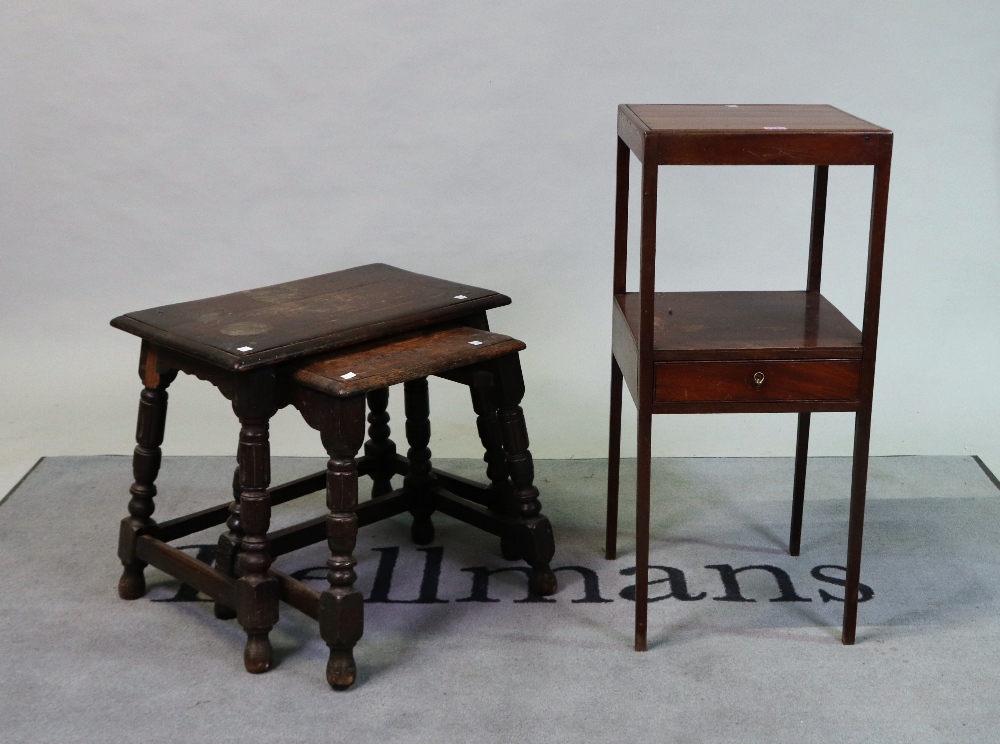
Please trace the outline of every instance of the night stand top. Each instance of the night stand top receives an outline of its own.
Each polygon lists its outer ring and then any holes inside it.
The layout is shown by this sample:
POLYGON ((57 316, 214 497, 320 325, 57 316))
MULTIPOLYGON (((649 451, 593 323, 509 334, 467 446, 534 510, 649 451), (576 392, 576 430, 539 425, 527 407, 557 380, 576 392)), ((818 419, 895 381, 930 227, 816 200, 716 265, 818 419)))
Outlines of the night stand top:
POLYGON ((892 132, 829 105, 780 105, 734 104, 699 105, 679 104, 621 104, 619 108, 618 134, 640 159, 648 155, 658 164, 802 164, 806 165, 873 164, 891 150, 892 132))
POLYGON ((243 371, 457 319, 511 303, 509 297, 490 290, 410 272, 383 264, 371 264, 323 275, 225 295, 128 313, 111 320, 111 325, 159 345, 179 351, 225 369, 243 371))

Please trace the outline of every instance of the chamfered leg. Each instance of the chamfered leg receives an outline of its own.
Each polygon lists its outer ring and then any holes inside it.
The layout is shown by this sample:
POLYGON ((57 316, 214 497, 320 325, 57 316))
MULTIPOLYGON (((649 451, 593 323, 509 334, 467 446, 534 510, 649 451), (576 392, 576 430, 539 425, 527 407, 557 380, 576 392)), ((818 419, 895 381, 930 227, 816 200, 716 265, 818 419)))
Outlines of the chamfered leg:
POLYGON ((615 559, 617 550, 618 506, 619 495, 620 453, 622 400, 622 372, 616 360, 612 354, 610 405, 608 472, 605 557, 609 560, 615 559))
POLYGON ((847 558, 847 573, 846 577, 842 640, 845 645, 851 645, 855 643, 863 534, 869 452, 871 415, 870 404, 856 413, 855 438, 853 460, 847 558))
POLYGON ((429 491, 435 480, 431 470, 431 451, 428 446, 431 432, 429 417, 428 381, 426 377, 404 382, 404 407, 406 419, 405 427, 406 437, 409 447, 407 454, 409 465, 403 486, 405 490, 413 493, 414 497, 410 511, 413 518, 411 529, 411 537, 417 545, 429 545, 434 539, 434 527, 431 516, 434 511, 429 491))
POLYGON ((647 651, 647 613, 648 591, 649 537, 651 467, 651 430, 652 416, 651 411, 641 407, 638 412, 637 433, 637 479, 636 512, 636 564, 635 585, 636 589, 635 622, 635 651, 647 651))
POLYGON ((364 445, 365 455, 376 463, 370 472, 373 481, 371 493, 372 499, 392 492, 391 478, 395 473, 396 445, 390 438, 391 431, 389 425, 390 417, 387 410, 389 399, 389 387, 367 392, 366 397, 369 409, 368 421, 369 425, 368 434, 370 438, 364 445))
POLYGON ((152 517, 155 508, 154 499, 157 492, 155 482, 161 463, 161 446, 164 436, 168 396, 167 388, 176 376, 176 371, 162 372, 157 370, 156 348, 144 342, 140 359, 140 376, 144 382, 144 388, 140 395, 137 423, 136 446, 134 450, 132 466, 134 481, 129 490, 131 496, 128 506, 129 516, 121 521, 118 554, 124 569, 118 584, 118 594, 123 599, 137 599, 145 595, 144 569, 147 564, 136 557, 137 538, 156 525, 152 517))
POLYGON ((791 518, 789 544, 789 554, 797 557, 800 553, 801 534, 807 466, 808 449, 811 413, 805 412, 798 414, 797 441, 796 446, 793 487, 792 513, 791 518))

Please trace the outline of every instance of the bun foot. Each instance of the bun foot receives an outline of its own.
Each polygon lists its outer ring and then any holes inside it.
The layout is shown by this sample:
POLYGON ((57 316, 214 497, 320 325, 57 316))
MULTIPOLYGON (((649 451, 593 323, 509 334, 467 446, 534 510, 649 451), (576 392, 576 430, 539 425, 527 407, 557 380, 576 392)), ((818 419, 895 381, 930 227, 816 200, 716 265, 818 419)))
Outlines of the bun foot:
POLYGON ((229 620, 237 617, 237 612, 232 608, 216 601, 213 608, 214 614, 217 619, 224 620, 229 620))
POLYGON ((258 632, 248 631, 248 635, 244 653, 244 660, 246 671, 253 674, 260 674, 268 671, 272 667, 273 652, 268 636, 268 631, 258 632))
POLYGON ((553 571, 547 567, 543 569, 535 569, 532 574, 529 580, 529 588, 532 593, 541 596, 549 596, 556 593, 557 589, 557 580, 553 571))
POLYGON ((133 600, 141 598, 145 595, 146 587, 143 570, 145 566, 139 565, 126 565, 118 583, 118 593, 121 599, 129 600, 133 600))
POLYGON ((352 650, 343 651, 331 650, 327 666, 326 675, 329 685, 336 690, 346 690, 356 681, 356 667, 352 650))
POLYGON ((434 524, 429 516, 415 516, 411 528, 411 538, 416 545, 428 545, 434 541, 435 533, 434 524))

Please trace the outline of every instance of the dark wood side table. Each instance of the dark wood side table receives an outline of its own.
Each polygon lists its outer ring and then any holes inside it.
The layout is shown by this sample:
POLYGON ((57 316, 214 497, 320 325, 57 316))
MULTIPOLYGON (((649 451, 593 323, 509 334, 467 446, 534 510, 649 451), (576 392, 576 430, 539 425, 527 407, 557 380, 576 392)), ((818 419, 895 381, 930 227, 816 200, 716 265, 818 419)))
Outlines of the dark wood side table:
POLYGON ((320 633, 330 649, 326 680, 337 690, 353 685, 356 673, 353 648, 363 634, 363 598, 355 587, 354 552, 358 527, 407 510, 414 516, 411 533, 417 545, 433 541, 432 512, 439 511, 501 537, 501 553, 510 560, 522 559, 530 565, 529 588, 534 595, 549 595, 556 591, 556 578, 549 565, 554 549, 549 521, 541 516, 525 420, 519 404, 525 391, 517 352, 526 346, 516 339, 463 325, 417 331, 349 348, 295 365, 286 386, 288 397, 310 426, 318 430, 329 457, 326 478, 328 517, 270 535, 271 553, 278 554, 314 542, 325 532, 331 553, 327 566, 328 587, 321 593, 284 574, 279 574, 288 602, 319 621, 320 633), (431 467, 428 445, 430 431, 427 375, 435 375, 470 387, 491 483, 487 488, 431 467), (363 440, 366 398, 399 384, 404 387, 408 449, 406 459, 386 452, 387 431, 376 426, 370 441, 380 452, 356 459, 363 440), (373 462, 374 498, 359 504, 357 497, 361 461, 373 462), (379 483, 379 469, 386 467, 405 476, 401 490, 393 491, 379 483))
MULTIPOLYGON (((144 567, 151 564, 214 598, 218 618, 237 618, 248 634, 244 657, 246 670, 259 674, 272 666, 272 649, 267 636, 277 620, 280 598, 317 618, 319 594, 271 567, 273 557, 326 538, 327 517, 269 534, 271 507, 328 486, 327 470, 280 486, 270 486, 269 419, 283 406, 294 403, 316 428, 329 428, 320 411, 328 405, 304 390, 324 384, 322 369, 309 366, 350 351, 367 359, 368 372, 346 373, 342 383, 360 377, 348 390, 351 415, 343 427, 353 441, 357 432, 351 427, 368 403, 371 438, 362 457, 354 460, 353 473, 373 476, 373 498, 355 509, 360 525, 407 511, 414 513, 413 537, 421 545, 434 539, 430 515, 435 508, 500 536, 503 556, 529 562, 533 592, 551 595, 557 587, 549 565, 554 549, 550 523, 539 511, 520 400, 524 392, 515 346, 503 348, 506 355, 488 365, 455 372, 442 371, 440 342, 434 332, 452 327, 489 332, 486 310, 509 304, 510 298, 492 291, 417 274, 379 263, 282 284, 136 312, 115 318, 111 325, 143 338, 139 370, 144 386, 140 399, 129 514, 121 523, 118 553, 124 568, 119 584, 120 597, 133 600, 145 594, 144 567), (241 425, 232 502, 158 524, 152 519, 167 407, 167 388, 180 371, 213 383, 231 402, 241 425), (469 385, 492 484, 483 486, 431 469, 426 388, 417 378, 439 373, 469 385), (405 359, 407 437, 415 460, 397 455, 388 429, 388 386, 394 383, 392 360, 405 359), (225 522, 228 530, 220 537, 214 570, 167 543, 225 522), (378 351, 380 341, 409 333, 425 340, 422 353, 410 343, 407 353, 378 351), (389 479, 395 474, 407 475, 403 490, 393 493, 389 479), (376 370, 382 386, 365 377, 376 370), (428 479, 437 479, 430 497, 428 479)), ((485 345, 476 344, 466 362, 490 355, 485 345)), ((327 429, 324 439, 338 436, 327 429)))
POLYGON ((638 409, 638 438, 635 649, 646 650, 647 626, 651 434, 653 413, 719 413, 794 412, 799 413, 789 553, 799 554, 810 418, 810 412, 854 411, 856 418, 842 641, 852 645, 855 636, 882 266, 893 132, 825 105, 620 105, 618 115, 618 149, 613 292, 613 337, 606 557, 616 556, 622 389, 623 377, 638 409), (811 234, 805 291, 668 293, 655 292, 656 218, 658 171, 660 165, 815 165, 811 234), (863 324, 860 331, 819 293, 829 165, 874 165, 874 179, 863 324), (626 292, 629 151, 642 162, 639 293, 626 292))

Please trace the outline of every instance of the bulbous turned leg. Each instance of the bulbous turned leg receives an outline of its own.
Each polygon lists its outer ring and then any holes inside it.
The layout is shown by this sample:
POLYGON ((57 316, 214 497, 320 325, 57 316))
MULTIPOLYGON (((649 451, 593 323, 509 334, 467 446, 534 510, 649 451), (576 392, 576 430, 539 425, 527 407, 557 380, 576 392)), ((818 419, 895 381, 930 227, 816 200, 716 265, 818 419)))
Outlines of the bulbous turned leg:
POLYGON ((146 586, 144 576, 145 563, 136 560, 124 566, 123 572, 118 583, 118 591, 120 599, 131 600, 138 599, 144 596, 146 591, 146 586))
POLYGON ((409 449, 407 455, 409 462, 409 468, 404 480, 404 489, 414 494, 414 501, 410 511, 413 517, 411 528, 411 537, 416 545, 426 545, 433 542, 435 533, 431 516, 433 509, 430 499, 429 489, 433 486, 435 479, 431 471, 431 451, 428 447, 431 430, 429 416, 428 384, 426 377, 404 382, 405 410, 406 420, 405 429, 409 449))
POLYGON ((358 471, 356 457, 364 436, 364 397, 354 397, 325 399, 323 405, 329 407, 330 415, 320 418, 329 423, 321 431, 321 438, 330 457, 327 469, 327 538, 330 556, 327 562, 329 587, 321 594, 319 611, 320 633, 330 650, 326 673, 327 681, 334 689, 342 690, 351 686, 356 678, 356 667, 352 650, 363 634, 363 596, 354 586, 356 579, 354 551, 358 532, 358 519, 355 511, 358 501, 358 471))
MULTIPOLYGON (((478 373, 474 377, 470 389, 474 410, 477 416, 477 428, 484 451, 483 459, 487 465, 487 476, 490 481, 490 497, 489 508, 502 513, 506 511, 511 494, 511 486, 507 469, 499 421, 497 417, 497 407, 493 387, 493 377, 487 373, 478 373)), ((519 556, 509 557, 505 552, 504 557, 510 560, 516 560, 519 556)))
MULTIPOLYGON (((240 497, 241 493, 240 470, 238 465, 234 471, 232 488, 233 500, 229 507, 229 516, 227 520, 227 532, 220 536, 215 559, 215 569, 226 576, 234 577, 236 555, 242 539, 242 524, 240 520, 240 497)), ((213 605, 214 616, 219 619, 229 620, 237 617, 236 609, 217 601, 213 605)))
POLYGON ((268 635, 269 630, 247 630, 247 640, 244 651, 244 662, 246 671, 255 674, 267 672, 272 667, 273 651, 268 635))
POLYGON ((134 482, 130 488, 129 514, 120 525, 118 555, 124 568, 118 583, 118 593, 121 599, 132 600, 144 597, 146 589, 144 570, 147 564, 136 557, 137 538, 156 527, 152 517, 155 507, 154 498, 157 492, 155 482, 161 463, 161 446, 164 435, 168 395, 166 389, 176 376, 176 372, 160 374, 157 370, 155 348, 144 344, 139 370, 146 386, 141 393, 138 413, 136 441, 132 464, 134 482))
POLYGON ((548 596, 557 592, 557 580, 550 566, 554 551, 554 538, 549 520, 540 514, 541 508, 537 488, 533 485, 534 471, 524 414, 519 404, 524 394, 523 380, 518 355, 512 354, 497 360, 499 403, 498 417, 506 459, 506 466, 511 478, 513 490, 508 512, 515 519, 515 525, 505 538, 510 552, 515 553, 532 567, 532 573, 529 579, 529 589, 537 595, 548 596))
POLYGON ((272 368, 242 373, 232 405, 241 423, 238 455, 240 486, 240 503, 238 520, 242 527, 242 534, 236 559, 236 610, 238 620, 248 635, 244 653, 245 669, 251 673, 262 673, 271 668, 273 656, 268 634, 278 619, 279 584, 267 574, 272 561, 267 544, 267 533, 270 525, 271 503, 267 489, 270 482, 269 420, 275 411, 275 376, 272 368))
POLYGON ((370 438, 364 445, 365 456, 374 462, 370 474, 373 482, 371 493, 372 499, 390 493, 392 489, 391 477, 395 474, 396 446, 390 437, 391 431, 389 425, 390 417, 387 411, 389 400, 389 387, 368 392, 366 397, 370 413, 368 417, 369 426, 368 433, 370 438))
POLYGON ((326 671, 326 677, 329 685, 336 690, 345 690, 354 684, 356 678, 357 670, 352 650, 337 650, 331 649, 326 671))

